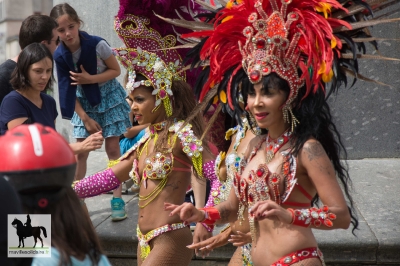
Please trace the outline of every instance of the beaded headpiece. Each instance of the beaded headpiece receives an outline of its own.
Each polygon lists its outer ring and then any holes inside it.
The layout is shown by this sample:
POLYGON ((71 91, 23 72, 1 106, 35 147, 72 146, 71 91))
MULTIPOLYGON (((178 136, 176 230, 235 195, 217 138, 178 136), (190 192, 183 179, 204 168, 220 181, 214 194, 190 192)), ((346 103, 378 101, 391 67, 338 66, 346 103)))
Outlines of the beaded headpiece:
MULTIPOLYGON (((373 58, 365 53, 364 42, 370 41, 376 46, 376 38, 370 35, 369 26, 395 21, 397 19, 371 19, 374 10, 380 10, 394 3, 389 0, 340 1, 332 0, 230 0, 224 8, 212 11, 207 23, 192 25, 186 23, 194 32, 182 35, 182 39, 199 40, 192 45, 193 49, 189 54, 196 62, 191 65, 200 65, 203 69, 197 86, 200 102, 213 87, 218 86, 217 95, 220 101, 227 103, 231 110, 237 110, 240 85, 246 75, 252 84, 260 82, 263 77, 273 72, 288 82, 290 89, 289 97, 283 107, 284 114, 288 120, 287 111, 291 112, 291 104, 297 96, 300 88, 305 90, 301 100, 320 89, 332 91, 336 89, 342 84, 347 84, 347 75, 370 81, 358 72, 358 58, 373 58)), ((173 20, 174 25, 185 25, 184 21, 173 20)), ((391 59, 381 56, 373 55, 374 59, 391 59)), ((293 115, 292 123, 298 122, 293 115)))
MULTIPOLYGON (((186 75, 182 68, 182 59, 178 50, 172 49, 177 43, 176 33, 171 25, 165 23, 155 16, 153 12, 162 12, 161 14, 168 15, 169 13, 175 13, 175 9, 182 5, 182 1, 163 1, 163 4, 153 0, 142 1, 136 0, 120 0, 120 9, 118 14, 115 18, 114 25, 115 30, 120 38, 125 43, 126 48, 113 49, 116 53, 116 57, 128 71, 128 77, 127 90, 130 92, 141 85, 154 88, 152 94, 156 96, 156 102, 153 112, 163 104, 168 117, 172 115, 172 102, 173 94, 171 88, 173 80, 186 80, 186 75), (136 74, 142 74, 148 80, 140 81, 136 81, 136 74)), ((184 1, 185 5, 189 2, 184 1)))

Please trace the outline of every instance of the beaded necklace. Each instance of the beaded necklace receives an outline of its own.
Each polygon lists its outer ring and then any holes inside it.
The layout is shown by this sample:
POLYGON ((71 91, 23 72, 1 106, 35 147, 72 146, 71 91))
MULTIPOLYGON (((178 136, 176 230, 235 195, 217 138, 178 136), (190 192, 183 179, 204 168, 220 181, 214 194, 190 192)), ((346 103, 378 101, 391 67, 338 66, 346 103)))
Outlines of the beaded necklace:
POLYGON ((145 142, 141 150, 139 149, 140 145, 138 147, 138 158, 139 160, 141 156, 144 149, 146 149, 146 156, 148 153, 148 144, 152 138, 153 140, 154 138, 154 144, 157 142, 158 138, 158 131, 160 131, 165 127, 166 123, 164 120, 163 122, 162 122, 155 124, 149 126, 149 133, 147 137, 142 143, 145 142))
MULTIPOLYGON (((258 200, 264 200, 270 198, 270 194, 272 191, 276 203, 280 204, 281 200, 280 201, 279 185, 280 179, 279 175, 270 173, 266 165, 271 162, 275 155, 290 139, 292 132, 287 129, 281 136, 276 139, 271 139, 268 133, 265 141, 266 143, 265 152, 266 150, 266 160, 263 166, 259 167, 256 172, 250 171, 249 179, 251 182, 255 182, 255 186, 251 186, 253 191, 248 191, 247 199, 248 203, 255 201, 254 197, 261 198, 258 200), (267 175, 271 175, 268 181, 264 180, 267 175), (270 192, 269 185, 272 187, 270 192), (260 192, 264 189, 263 193, 260 192), (261 197, 258 197, 259 193, 261 197), (255 195, 253 197, 249 196, 255 195)), ((254 243, 258 242, 257 241, 256 236, 257 236, 258 224, 255 220, 253 215, 251 215, 249 211, 249 222, 251 235, 254 243)), ((251 160, 256 154, 260 147, 254 149, 249 160, 251 160)), ((283 166, 285 170, 287 167, 286 162, 283 166)), ((243 211, 244 207, 240 208, 238 209, 243 211)), ((287 170, 283 172, 286 174, 287 170)))
POLYGON ((292 134, 292 132, 288 130, 286 130, 281 136, 276 139, 272 139, 268 133, 266 140, 266 149, 265 147, 266 155, 266 162, 264 163, 268 164, 274 157, 277 151, 284 145, 289 141, 290 137, 292 134))

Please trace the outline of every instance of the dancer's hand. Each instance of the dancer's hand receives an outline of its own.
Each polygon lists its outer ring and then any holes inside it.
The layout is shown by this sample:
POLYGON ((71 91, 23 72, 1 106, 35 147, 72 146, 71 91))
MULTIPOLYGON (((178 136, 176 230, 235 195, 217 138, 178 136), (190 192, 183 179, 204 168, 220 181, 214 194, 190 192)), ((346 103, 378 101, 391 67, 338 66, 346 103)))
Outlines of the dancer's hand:
POLYGON ((236 234, 234 234, 230 235, 230 239, 228 241, 234 246, 242 246, 252 242, 251 234, 249 233, 243 233, 239 231, 237 231, 236 234))
POLYGON ((69 77, 74 81, 70 84, 73 85, 90 84, 95 83, 92 81, 92 77, 84 68, 82 64, 80 67, 80 68, 82 72, 80 73, 73 72, 71 71, 69 72, 71 76, 69 77))
POLYGON ((275 202, 271 200, 267 200, 265 201, 260 201, 256 203, 251 207, 250 211, 250 215, 253 215, 255 220, 272 219, 278 219, 282 222, 289 224, 292 222, 292 216, 291 212, 282 207, 278 204, 275 202))
POLYGON ((104 138, 101 131, 100 131, 93 134, 88 137, 82 142, 81 141, 82 147, 82 151, 84 152, 88 152, 101 148, 103 144, 104 140, 104 138))
POLYGON ((101 126, 93 119, 89 117, 85 120, 83 120, 84 125, 87 131, 91 134, 93 134, 102 130, 101 126))
MULTIPOLYGON (((197 223, 196 226, 193 236, 193 243, 192 245, 197 243, 205 241, 211 237, 212 237, 212 232, 208 232, 208 231, 201 223, 197 223)), ((195 248, 195 252, 196 256, 202 256, 202 258, 204 258, 209 255, 210 251, 204 250, 200 250, 197 248, 195 248)))
POLYGON ((164 203, 164 209, 172 212, 168 216, 178 215, 182 221, 188 224, 192 223, 193 222, 200 222, 204 220, 205 219, 205 215, 204 211, 201 211, 196 208, 195 207, 192 203, 187 203, 187 202, 180 205, 176 205, 169 203, 164 203))
POLYGON ((197 243, 193 243, 193 244, 187 246, 188 248, 202 251, 206 251, 208 253, 207 255, 215 248, 217 248, 227 244, 231 233, 231 228, 229 227, 228 229, 206 240, 197 243))

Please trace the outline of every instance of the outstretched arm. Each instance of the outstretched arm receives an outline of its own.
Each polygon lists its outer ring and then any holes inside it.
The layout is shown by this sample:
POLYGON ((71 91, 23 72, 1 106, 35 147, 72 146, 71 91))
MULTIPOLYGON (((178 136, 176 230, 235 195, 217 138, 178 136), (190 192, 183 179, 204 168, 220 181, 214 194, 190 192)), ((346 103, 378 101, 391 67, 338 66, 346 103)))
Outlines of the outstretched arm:
POLYGON ((74 184, 74 189, 77 194, 80 198, 92 197, 112 190, 116 188, 124 181, 129 180, 129 173, 132 168, 133 162, 136 156, 136 153, 132 152, 129 157, 121 161, 112 167, 87 177, 79 181, 74 184))
POLYGON ((223 224, 236 221, 239 203, 234 191, 232 188, 229 197, 226 201, 214 207, 199 209, 195 208, 192 203, 185 203, 181 205, 176 205, 168 203, 164 203, 165 211, 171 211, 170 216, 178 215, 182 221, 188 223, 205 221, 207 213, 209 214, 212 210, 216 212, 219 219, 215 219, 214 213, 208 220, 213 220, 215 224, 223 224))

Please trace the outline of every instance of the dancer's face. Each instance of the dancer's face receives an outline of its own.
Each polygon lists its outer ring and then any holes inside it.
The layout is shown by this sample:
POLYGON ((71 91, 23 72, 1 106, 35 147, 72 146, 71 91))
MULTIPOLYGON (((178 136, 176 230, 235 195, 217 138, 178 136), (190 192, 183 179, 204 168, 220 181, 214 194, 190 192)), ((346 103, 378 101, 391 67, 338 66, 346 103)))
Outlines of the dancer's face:
POLYGON ((32 89, 36 91, 43 91, 46 87, 51 77, 52 73, 52 61, 50 58, 46 57, 41 60, 29 66, 28 75, 30 85, 30 89, 32 89))
POLYGON ((262 88, 262 82, 254 85, 254 90, 249 90, 247 102, 249 110, 253 115, 259 127, 262 128, 272 129, 273 127, 280 126, 284 124, 282 108, 283 105, 286 100, 286 95, 283 91, 278 89, 274 87, 262 88))
POLYGON ((142 125, 147 123, 153 124, 161 122, 165 120, 165 112, 163 106, 161 106, 154 112, 151 111, 155 108, 156 97, 152 93, 153 88, 150 88, 142 85, 135 89, 130 93, 130 97, 133 101, 131 107, 132 112, 137 122, 142 125))
POLYGON ((66 46, 72 51, 70 52, 75 52, 80 47, 80 43, 79 32, 80 23, 70 19, 71 18, 67 15, 63 15, 57 18, 58 27, 57 30, 58 37, 59 36, 61 41, 63 41, 66 46))

